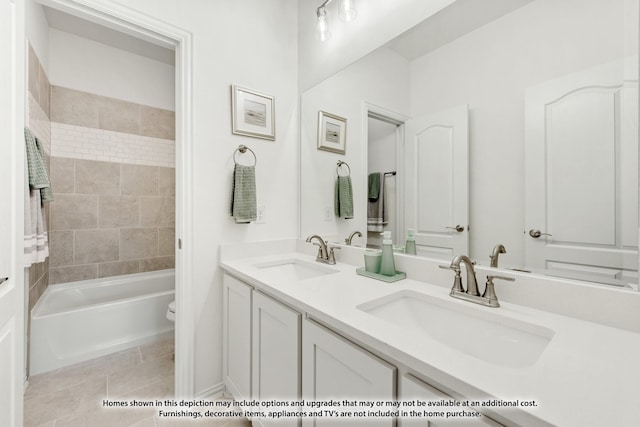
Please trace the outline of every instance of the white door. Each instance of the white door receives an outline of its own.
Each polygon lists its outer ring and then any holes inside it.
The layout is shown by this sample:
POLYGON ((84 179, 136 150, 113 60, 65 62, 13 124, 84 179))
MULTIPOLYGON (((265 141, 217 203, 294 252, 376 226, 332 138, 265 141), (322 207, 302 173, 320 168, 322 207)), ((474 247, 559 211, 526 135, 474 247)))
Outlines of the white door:
POLYGON ((24 56, 23 30, 18 24, 17 16, 22 14, 11 0, 0 0, 0 198, 3 202, 0 209, 0 426, 17 427, 22 425, 23 386, 24 374, 23 345, 24 341, 23 300, 22 280, 17 275, 23 274, 21 252, 18 252, 17 233, 21 221, 17 221, 17 216, 22 210, 17 202, 18 183, 14 180, 23 170, 21 165, 24 160, 20 152, 15 152, 25 144, 21 138, 23 118, 24 79, 22 75, 24 70, 23 62, 24 56))
POLYGON ((634 72, 631 80, 625 80, 625 63, 619 61, 584 70, 528 89, 526 93, 526 129, 525 170, 526 207, 525 230, 526 265, 530 267, 599 275, 604 278, 628 280, 635 275, 637 281, 638 251, 638 113, 637 76, 634 72))
MULTIPOLYGON (((299 401, 301 393, 300 386, 300 370, 301 366, 300 347, 301 321, 302 314, 258 292, 254 291, 253 298, 252 343, 253 341, 252 399, 264 401, 276 400, 299 401)), ((260 419, 253 419, 253 424, 257 426, 298 426, 300 422, 299 418, 289 417, 275 420, 267 417, 260 419)), ((297 409, 293 407, 289 407, 290 412, 297 409)))
POLYGON ((462 106, 412 119, 405 123, 405 166, 406 174, 405 205, 405 227, 416 229, 416 247, 419 255, 447 259, 459 254, 469 255, 469 223, 468 192, 469 185, 468 134, 468 105, 462 106))

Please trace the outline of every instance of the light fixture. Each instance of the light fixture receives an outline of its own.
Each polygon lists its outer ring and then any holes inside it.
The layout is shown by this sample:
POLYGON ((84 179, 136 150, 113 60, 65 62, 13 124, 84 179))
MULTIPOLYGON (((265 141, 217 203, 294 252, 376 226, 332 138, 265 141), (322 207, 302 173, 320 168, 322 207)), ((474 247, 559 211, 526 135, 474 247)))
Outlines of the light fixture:
MULTIPOLYGON (((333 0, 325 0, 317 9, 317 18, 316 37, 318 40, 323 42, 331 38, 331 33, 329 27, 326 6, 333 0)), ((355 5, 355 0, 340 0, 339 9, 338 13, 341 20, 347 22, 355 20, 358 14, 355 5)))
POLYGON ((323 42, 331 38, 331 34, 328 23, 327 18, 327 14, 324 5, 317 9, 317 17, 318 21, 317 22, 316 37, 319 41, 323 42))
POLYGON ((356 19, 358 13, 355 7, 355 0, 340 0, 339 11, 339 16, 342 21, 346 22, 350 22, 356 19))

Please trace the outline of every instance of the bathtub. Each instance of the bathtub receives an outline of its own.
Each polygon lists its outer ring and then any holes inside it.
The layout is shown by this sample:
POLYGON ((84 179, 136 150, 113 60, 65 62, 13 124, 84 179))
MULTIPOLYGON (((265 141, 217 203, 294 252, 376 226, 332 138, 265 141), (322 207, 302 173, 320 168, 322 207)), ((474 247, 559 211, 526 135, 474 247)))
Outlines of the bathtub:
POLYGON ((30 375, 38 374, 129 348, 154 339, 159 335, 171 333, 175 325, 165 318, 168 304, 175 299, 175 271, 172 269, 52 285, 48 287, 32 310, 30 349, 30 375))

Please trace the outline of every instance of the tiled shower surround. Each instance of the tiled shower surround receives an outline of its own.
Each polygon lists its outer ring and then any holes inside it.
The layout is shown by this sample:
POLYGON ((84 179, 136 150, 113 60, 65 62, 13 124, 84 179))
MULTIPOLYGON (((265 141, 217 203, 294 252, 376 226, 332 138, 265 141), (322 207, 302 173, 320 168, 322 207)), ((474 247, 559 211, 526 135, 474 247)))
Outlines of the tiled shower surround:
POLYGON ((51 91, 52 143, 51 176, 55 199, 51 206, 50 223, 50 259, 49 282, 53 284, 170 268, 174 267, 175 182, 174 155, 174 112, 53 86, 51 91))

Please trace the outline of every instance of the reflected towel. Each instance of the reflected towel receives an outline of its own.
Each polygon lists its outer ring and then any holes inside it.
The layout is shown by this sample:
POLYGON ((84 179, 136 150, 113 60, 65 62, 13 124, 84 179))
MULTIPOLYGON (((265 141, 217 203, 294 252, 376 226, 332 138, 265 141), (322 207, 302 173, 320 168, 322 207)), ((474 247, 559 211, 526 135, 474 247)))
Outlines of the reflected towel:
POLYGON ((234 169, 232 182, 231 203, 230 213, 234 218, 236 223, 249 223, 256 220, 257 214, 255 171, 255 166, 247 166, 236 164, 234 169))
POLYGON ((346 219, 353 219, 354 215, 353 204, 353 193, 351 180, 350 176, 338 176, 335 183, 334 202, 334 206, 335 216, 346 219))
POLYGON ((376 200, 369 199, 367 213, 367 230, 374 232, 382 232, 384 227, 388 223, 388 219, 386 210, 384 192, 385 182, 384 173, 374 173, 379 176, 376 181, 379 183, 379 187, 378 196, 376 200))
POLYGON ((368 195, 369 201, 374 202, 379 198, 380 193, 380 189, 381 173, 370 173, 368 176, 368 195))

